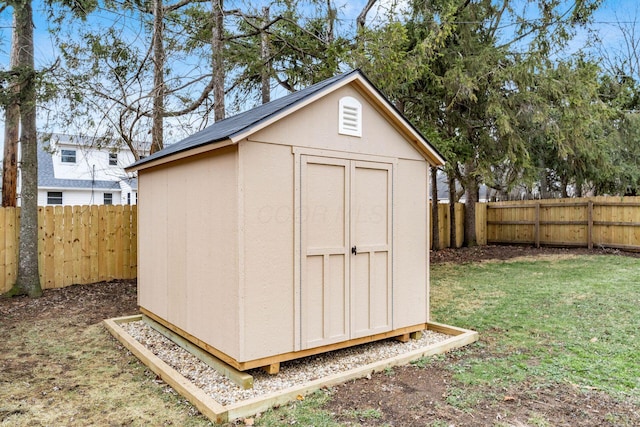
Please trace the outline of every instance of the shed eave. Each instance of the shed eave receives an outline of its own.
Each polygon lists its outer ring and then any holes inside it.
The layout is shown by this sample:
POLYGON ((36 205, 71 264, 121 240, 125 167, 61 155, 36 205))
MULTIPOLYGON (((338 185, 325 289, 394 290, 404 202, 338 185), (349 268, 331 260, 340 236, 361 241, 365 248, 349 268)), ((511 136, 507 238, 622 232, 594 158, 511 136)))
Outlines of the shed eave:
POLYGON ((193 156, 226 147, 235 143, 235 142, 230 139, 224 139, 226 140, 208 142, 199 146, 182 151, 141 164, 134 164, 124 169, 127 172, 134 172, 159 166, 193 156))

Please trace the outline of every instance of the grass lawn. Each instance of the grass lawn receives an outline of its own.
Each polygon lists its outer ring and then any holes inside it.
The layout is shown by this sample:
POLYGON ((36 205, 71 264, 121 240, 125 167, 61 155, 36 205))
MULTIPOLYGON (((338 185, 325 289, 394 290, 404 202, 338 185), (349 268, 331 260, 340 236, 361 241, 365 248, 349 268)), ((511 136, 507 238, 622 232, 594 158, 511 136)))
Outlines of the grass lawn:
POLYGON ((581 256, 565 259, 542 259, 534 261, 491 262, 461 265, 441 264, 432 267, 432 314, 435 321, 478 330, 482 339, 476 346, 485 347, 484 351, 469 351, 469 357, 450 367, 456 371, 455 378, 467 385, 508 386, 515 382, 528 381, 541 384, 566 382, 587 390, 600 390, 612 395, 640 402, 640 342, 638 338, 640 322, 640 259, 614 256, 581 256))
MULTIPOLYGON (((431 312, 434 321, 479 331, 480 341, 457 351, 429 358, 322 392, 248 420, 258 426, 418 426, 536 426, 575 425, 628 427, 640 425, 640 258, 610 255, 565 255, 460 264, 432 264, 431 312)), ((40 300, 18 299, 0 302, 0 426, 79 425, 170 425, 203 426, 212 424, 115 342, 100 323, 102 319, 136 312, 136 291, 134 282, 128 284, 106 283, 47 291, 40 300)), ((242 420, 228 425, 244 425, 242 420)))

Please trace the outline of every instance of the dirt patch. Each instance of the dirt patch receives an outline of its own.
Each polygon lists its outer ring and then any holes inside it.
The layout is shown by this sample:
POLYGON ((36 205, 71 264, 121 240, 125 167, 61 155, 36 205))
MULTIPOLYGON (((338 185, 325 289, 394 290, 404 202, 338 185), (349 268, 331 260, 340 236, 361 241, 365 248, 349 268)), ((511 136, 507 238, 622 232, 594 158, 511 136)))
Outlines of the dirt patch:
MULTIPOLYGON (((45 291, 41 299, 20 298, 0 299, 0 424, 17 426, 58 425, 209 425, 208 421, 111 339, 100 323, 102 319, 137 314, 135 281, 119 281, 45 291)), ((414 365, 399 367, 333 388, 331 401, 323 408, 333 413, 336 420, 346 425, 377 426, 484 426, 488 425, 507 426, 640 426, 640 408, 632 403, 618 400, 598 391, 578 389, 569 384, 540 384, 519 383, 512 390, 465 388, 453 380, 450 368, 460 357, 482 357, 483 351, 478 346, 472 346, 465 354, 452 353, 430 360, 421 367, 414 365)), ((600 249, 595 250, 496 246, 434 251, 430 257, 434 263, 460 263, 544 256, 564 257, 579 254, 611 254, 636 256, 640 254, 600 249)))
POLYGON ((127 281, 115 281, 84 285, 70 286, 65 288, 45 290, 42 298, 30 298, 23 296, 16 297, 9 299, 0 298, 0 318, 3 325, 10 325, 16 322, 20 323, 38 320, 69 318, 73 318, 85 325, 96 323, 108 318, 137 313, 137 292, 135 279, 127 281))
POLYGON ((603 393, 581 390, 565 384, 542 387, 534 384, 522 383, 512 389, 504 390, 465 388, 458 385, 447 368, 455 357, 450 355, 423 368, 412 365, 394 368, 393 371, 374 374, 370 379, 357 380, 335 387, 331 393, 332 400, 323 408, 330 411, 337 420, 347 426, 465 426, 472 427, 497 426, 632 426, 640 425, 640 408, 632 403, 619 401, 603 393), (458 400, 464 395, 465 402, 458 400))
POLYGON ((479 246, 455 249, 449 248, 436 251, 431 251, 430 257, 431 263, 467 263, 487 261, 497 261, 540 258, 540 257, 561 259, 581 255, 612 255, 636 257, 640 257, 640 252, 622 251, 617 249, 605 248, 596 248, 592 249, 582 248, 573 248, 545 247, 537 248, 530 246, 485 245, 487 246, 479 246))

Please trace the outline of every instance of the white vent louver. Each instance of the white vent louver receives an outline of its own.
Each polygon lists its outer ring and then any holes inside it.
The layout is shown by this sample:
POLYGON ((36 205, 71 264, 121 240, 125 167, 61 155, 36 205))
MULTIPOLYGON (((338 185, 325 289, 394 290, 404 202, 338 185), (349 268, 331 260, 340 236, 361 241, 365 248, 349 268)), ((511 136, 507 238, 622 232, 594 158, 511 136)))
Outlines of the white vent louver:
POLYGON ((362 110, 360 102, 356 99, 352 97, 345 97, 340 99, 339 104, 339 134, 362 137, 362 110))

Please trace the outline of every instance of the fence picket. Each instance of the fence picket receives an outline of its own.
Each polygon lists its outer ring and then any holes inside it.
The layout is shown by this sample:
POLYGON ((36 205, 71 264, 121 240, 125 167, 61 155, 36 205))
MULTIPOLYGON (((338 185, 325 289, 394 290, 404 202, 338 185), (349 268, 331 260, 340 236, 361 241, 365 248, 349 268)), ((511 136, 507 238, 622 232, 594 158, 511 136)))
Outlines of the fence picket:
POLYGON ((594 197, 596 198, 586 198, 513 202, 493 202, 487 204, 487 243, 506 243, 562 246, 607 247, 636 250, 640 250, 640 198, 635 197, 623 198, 594 197))
POLYGON ((5 274, 5 291, 11 288, 15 282, 17 274, 18 265, 17 264, 17 257, 19 240, 19 227, 18 229, 19 208, 9 208, 8 214, 5 218, 5 231, 7 238, 5 248, 5 263, 6 267, 5 274))
MULTIPOLYGON (((6 241, 9 239, 4 236, 0 235, 0 290, 5 289, 6 271, 6 241)), ((6 230, 5 219, 9 209, 5 208, 6 209, 0 209, 0 230, 4 231, 6 230)))
MULTIPOLYGON (((87 284, 109 279, 124 279, 136 277, 137 251, 136 237, 137 217, 136 206, 114 207, 97 206, 38 207, 38 241, 39 269, 43 290, 75 284, 87 284)), ((17 263, 19 220, 19 208, 0 208, 0 293, 6 292, 14 284, 17 273, 17 263)))
POLYGON ((50 206, 44 207, 44 264, 43 279, 41 282, 42 288, 51 288, 55 287, 55 239, 55 220, 54 222, 55 217, 54 208, 50 206))

